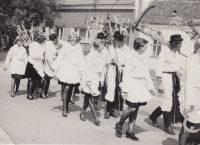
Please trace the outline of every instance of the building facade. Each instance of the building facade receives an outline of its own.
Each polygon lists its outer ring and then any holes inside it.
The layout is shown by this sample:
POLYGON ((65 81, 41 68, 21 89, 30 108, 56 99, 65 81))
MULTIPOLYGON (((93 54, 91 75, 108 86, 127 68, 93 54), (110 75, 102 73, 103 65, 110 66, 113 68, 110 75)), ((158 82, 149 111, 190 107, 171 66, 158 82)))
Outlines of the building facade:
MULTIPOLYGON (((91 38, 88 27, 87 28, 86 21, 90 22, 92 17, 100 18, 104 20, 105 26, 105 31, 109 31, 107 16, 109 14, 111 21, 115 21, 113 19, 113 15, 117 13, 119 13, 121 18, 127 18, 131 19, 132 23, 135 19, 135 15, 136 9, 135 0, 121 0, 117 2, 115 1, 117 0, 97 0, 99 1, 91 0, 63 0, 58 2, 62 3, 61 4, 61 8, 59 9, 61 17, 58 19, 56 19, 56 26, 58 27, 58 31, 59 39, 66 41, 68 40, 68 38, 69 34, 73 31, 77 32, 81 38, 80 42, 84 51, 88 51, 90 49, 91 45, 91 38)), ((132 48, 134 35, 132 31, 130 31, 130 33, 126 39, 126 43, 132 48)), ((90 25, 91 30, 92 29, 92 25, 90 25)))

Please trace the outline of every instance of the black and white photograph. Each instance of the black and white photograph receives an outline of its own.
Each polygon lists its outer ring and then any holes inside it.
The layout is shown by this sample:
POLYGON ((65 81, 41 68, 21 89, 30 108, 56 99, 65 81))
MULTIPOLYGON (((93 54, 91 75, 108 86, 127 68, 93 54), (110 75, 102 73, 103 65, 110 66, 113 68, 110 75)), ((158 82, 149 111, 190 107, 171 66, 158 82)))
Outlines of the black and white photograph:
POLYGON ((86 145, 193 145, 200 145, 200 0, 0 0, 0 145, 71 145, 75 144, 86 145))

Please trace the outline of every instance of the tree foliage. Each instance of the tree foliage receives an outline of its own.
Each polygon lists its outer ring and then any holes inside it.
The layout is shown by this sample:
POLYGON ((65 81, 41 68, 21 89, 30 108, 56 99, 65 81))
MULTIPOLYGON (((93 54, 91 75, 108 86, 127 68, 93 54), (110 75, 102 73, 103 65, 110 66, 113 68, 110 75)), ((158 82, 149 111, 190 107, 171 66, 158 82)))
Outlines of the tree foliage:
POLYGON ((54 21, 56 17, 59 17, 59 12, 58 14, 57 10, 59 6, 56 1, 57 0, 0 0, 0 31, 1 35, 6 35, 10 37, 16 36, 16 25, 23 23, 26 28, 26 29, 30 29, 32 25, 35 27, 39 26, 39 25, 43 24, 44 26, 51 27, 54 25, 54 21))

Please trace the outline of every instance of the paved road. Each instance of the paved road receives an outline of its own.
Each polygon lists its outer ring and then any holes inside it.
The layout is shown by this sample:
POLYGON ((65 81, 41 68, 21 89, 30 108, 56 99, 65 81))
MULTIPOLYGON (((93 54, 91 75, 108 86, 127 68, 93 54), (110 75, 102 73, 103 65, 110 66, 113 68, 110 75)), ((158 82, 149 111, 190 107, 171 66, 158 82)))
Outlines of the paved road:
MULTIPOLYGON (((160 98, 155 98, 149 102, 146 106, 140 108, 135 128, 135 132, 140 141, 136 142, 126 138, 125 135, 127 128, 128 123, 126 121, 123 127, 123 134, 122 138, 117 138, 115 135, 114 124, 120 120, 118 119, 111 118, 108 120, 104 119, 105 105, 104 103, 100 103, 99 106, 101 109, 101 111, 97 113, 101 121, 101 126, 95 126, 92 122, 93 118, 90 109, 87 110, 86 115, 87 121, 83 122, 79 118, 80 111, 83 103, 83 97, 79 95, 75 97, 75 105, 70 105, 69 108, 71 112, 66 119, 62 117, 62 103, 60 99, 60 87, 54 79, 51 83, 50 90, 51 90, 50 94, 51 98, 46 100, 40 99, 31 101, 26 99, 26 86, 27 80, 22 80, 19 90, 19 95, 12 99, 9 95, 11 78, 8 72, 4 72, 2 63, 0 63, 0 125, 4 130, 12 141, 16 144, 100 144, 112 144, 119 145, 123 144, 146 145, 178 145, 177 140, 181 125, 179 124, 174 126, 173 128, 177 134, 174 136, 168 135, 162 130, 164 129, 163 124, 162 118, 159 118, 158 121, 160 128, 156 128, 152 126, 148 118, 149 114, 158 106, 160 102, 160 98)), ((0 144, 6 143, 0 139, 0 144)))

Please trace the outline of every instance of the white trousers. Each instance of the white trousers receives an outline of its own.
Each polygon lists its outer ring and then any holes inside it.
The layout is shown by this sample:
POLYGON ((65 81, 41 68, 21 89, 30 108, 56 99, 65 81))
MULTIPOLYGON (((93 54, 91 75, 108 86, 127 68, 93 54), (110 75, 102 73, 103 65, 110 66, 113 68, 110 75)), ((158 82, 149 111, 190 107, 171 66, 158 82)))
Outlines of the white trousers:
POLYGON ((164 93, 161 94, 162 101, 161 106, 162 111, 165 111, 170 112, 172 108, 172 100, 173 96, 172 98, 173 87, 172 76, 171 74, 163 73, 162 80, 164 89, 164 93))
POLYGON ((105 99, 111 102, 115 101, 114 100, 115 91, 116 83, 115 85, 116 75, 116 66, 112 65, 109 65, 108 73, 107 82, 107 93, 105 97, 105 99))

